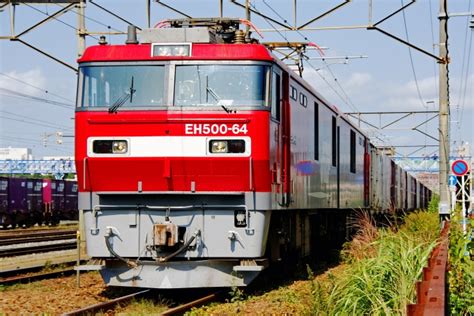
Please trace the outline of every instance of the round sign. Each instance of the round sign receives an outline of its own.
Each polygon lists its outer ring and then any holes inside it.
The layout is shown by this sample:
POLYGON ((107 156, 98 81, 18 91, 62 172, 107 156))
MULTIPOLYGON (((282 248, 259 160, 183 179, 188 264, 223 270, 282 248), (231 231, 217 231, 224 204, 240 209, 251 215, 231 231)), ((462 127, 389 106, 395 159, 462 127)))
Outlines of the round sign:
POLYGON ((469 170, 467 162, 463 160, 455 160, 452 164, 451 168, 454 175, 459 176, 464 176, 468 171, 469 170))

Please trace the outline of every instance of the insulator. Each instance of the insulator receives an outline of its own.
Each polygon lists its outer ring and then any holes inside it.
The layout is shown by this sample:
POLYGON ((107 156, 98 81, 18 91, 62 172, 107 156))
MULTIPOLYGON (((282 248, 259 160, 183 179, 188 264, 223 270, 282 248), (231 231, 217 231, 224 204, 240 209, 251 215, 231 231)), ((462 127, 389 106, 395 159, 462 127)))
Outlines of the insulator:
POLYGON ((242 30, 237 30, 235 33, 235 37, 234 42, 238 44, 242 44, 245 43, 245 32, 242 30))

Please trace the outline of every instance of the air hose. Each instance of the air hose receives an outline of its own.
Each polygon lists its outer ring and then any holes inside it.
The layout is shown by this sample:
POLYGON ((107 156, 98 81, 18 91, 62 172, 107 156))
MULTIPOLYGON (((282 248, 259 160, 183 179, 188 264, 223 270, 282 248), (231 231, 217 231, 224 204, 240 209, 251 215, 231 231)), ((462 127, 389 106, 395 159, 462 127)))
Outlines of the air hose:
POLYGON ((179 254, 188 248, 195 238, 200 235, 200 230, 197 230, 186 242, 186 243, 182 245, 179 249, 165 257, 163 257, 159 258, 159 261, 162 262, 166 262, 179 254))
POLYGON ((114 251, 110 240, 113 235, 114 235, 112 229, 109 229, 107 234, 105 236, 104 235, 107 248, 112 255, 119 260, 125 263, 130 267, 132 268, 136 268, 138 266, 137 262, 132 261, 124 258, 119 255, 114 251))

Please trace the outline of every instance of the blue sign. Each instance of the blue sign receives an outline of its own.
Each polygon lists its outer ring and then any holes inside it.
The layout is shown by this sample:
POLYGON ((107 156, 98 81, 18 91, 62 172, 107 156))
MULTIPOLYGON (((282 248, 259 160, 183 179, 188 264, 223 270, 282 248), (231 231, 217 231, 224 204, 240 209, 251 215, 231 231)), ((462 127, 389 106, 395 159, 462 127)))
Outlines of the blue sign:
POLYGON ((463 161, 465 160, 457 159, 459 160, 455 160, 452 164, 452 166, 451 168, 453 173, 457 176, 461 176, 465 175, 468 171, 469 170, 467 162, 463 161))
POLYGON ((456 176, 452 175, 449 175, 448 184, 450 186, 456 186, 457 179, 456 176))

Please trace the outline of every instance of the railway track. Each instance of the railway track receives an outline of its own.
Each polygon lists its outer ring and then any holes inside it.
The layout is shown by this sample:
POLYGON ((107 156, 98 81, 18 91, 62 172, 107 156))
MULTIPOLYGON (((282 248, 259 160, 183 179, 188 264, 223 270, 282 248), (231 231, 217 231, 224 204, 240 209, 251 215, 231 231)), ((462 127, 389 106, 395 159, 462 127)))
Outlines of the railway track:
MULTIPOLYGON (((63 316, 69 316, 88 315, 95 314, 107 311, 107 312, 112 311, 119 306, 127 303, 136 298, 141 297, 152 292, 148 289, 142 291, 116 298, 106 302, 96 304, 63 314, 63 316)), ((210 302, 218 299, 220 294, 219 291, 182 304, 172 308, 160 313, 160 315, 165 316, 176 315, 180 315, 194 307, 197 307, 210 302)))
POLYGON ((114 309, 120 304, 126 303, 133 299, 145 295, 151 291, 148 289, 142 291, 130 294, 117 298, 113 299, 109 301, 96 304, 80 309, 63 314, 63 316, 93 315, 98 313, 102 311, 107 311, 111 309, 114 309))
POLYGON ((71 275, 76 272, 73 267, 68 268, 55 271, 39 273, 27 275, 18 275, 6 277, 0 279, 0 286, 4 286, 9 285, 20 283, 27 283, 35 281, 53 278, 59 277, 60 276, 71 275))
POLYGON ((13 234, 9 233, 5 234, 0 234, 0 246, 12 245, 16 244, 38 242, 59 240, 70 239, 76 238, 76 230, 65 230, 53 231, 43 230, 41 231, 17 233, 13 234))
POLYGON ((197 299, 187 303, 182 304, 176 307, 169 309, 165 311, 160 314, 161 316, 180 315, 194 307, 197 307, 210 302, 218 299, 219 297, 219 293, 213 293, 211 294, 197 299))
POLYGON ((8 233, 0 234, 0 257, 8 257, 24 255, 35 253, 41 253, 54 251, 74 249, 76 246, 76 230, 44 230, 38 231, 31 232, 27 231, 23 232, 8 233))

